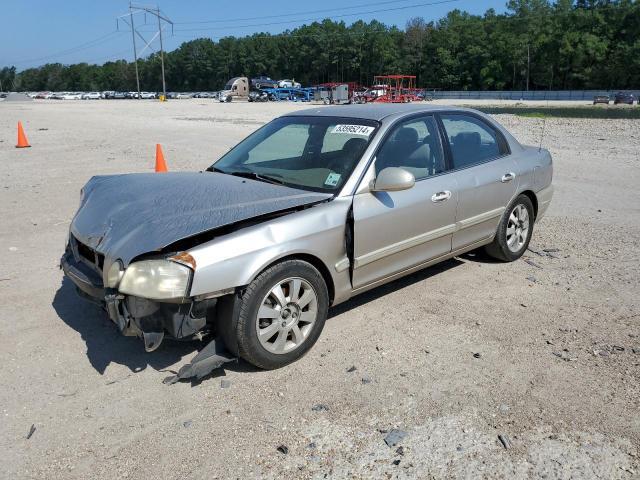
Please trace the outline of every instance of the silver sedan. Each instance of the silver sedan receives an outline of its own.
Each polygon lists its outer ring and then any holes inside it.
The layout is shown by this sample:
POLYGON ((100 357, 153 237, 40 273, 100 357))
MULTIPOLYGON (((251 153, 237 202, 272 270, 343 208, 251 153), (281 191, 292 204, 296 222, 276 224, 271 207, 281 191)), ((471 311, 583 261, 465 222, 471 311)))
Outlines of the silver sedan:
POLYGON ((113 175, 92 178, 82 190, 80 207, 70 227, 69 241, 61 265, 82 296, 102 305, 123 334, 140 336, 149 352, 159 346, 164 336, 199 339, 216 338, 233 354, 267 370, 289 364, 310 349, 321 334, 329 308, 365 291, 454 256, 483 246, 490 255, 502 261, 515 261, 526 251, 535 223, 543 216, 552 198, 552 158, 547 150, 522 145, 494 120, 474 110, 446 107, 391 104, 320 108, 300 111, 275 119, 246 138, 204 172, 113 175))

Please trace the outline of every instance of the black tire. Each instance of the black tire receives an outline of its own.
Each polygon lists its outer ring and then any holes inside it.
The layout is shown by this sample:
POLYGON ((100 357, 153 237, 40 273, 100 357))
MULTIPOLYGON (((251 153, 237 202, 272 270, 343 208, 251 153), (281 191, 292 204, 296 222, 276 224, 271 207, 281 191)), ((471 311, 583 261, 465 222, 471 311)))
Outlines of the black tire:
POLYGON ((492 257, 505 262, 511 262, 520 258, 526 250, 529 244, 532 235, 535 220, 533 204, 528 196, 522 194, 515 198, 506 209, 503 214, 497 229, 496 235, 492 243, 485 247, 485 251, 492 257), (522 246, 515 252, 511 250, 507 244, 507 228, 511 213, 520 205, 525 207, 528 213, 529 227, 525 240, 522 246))
POLYGON ((319 271, 309 263, 299 260, 288 260, 269 267, 254 279, 248 286, 238 301, 240 306, 236 310, 237 319, 236 336, 239 356, 248 362, 262 369, 277 369, 293 362, 302 357, 316 342, 322 332, 327 315, 329 300, 328 290, 325 282, 319 271), (256 328, 256 320, 259 309, 265 297, 276 283, 292 277, 298 277, 303 279, 311 285, 317 296, 317 317, 306 339, 296 348, 290 352, 277 354, 268 351, 260 342, 256 328))

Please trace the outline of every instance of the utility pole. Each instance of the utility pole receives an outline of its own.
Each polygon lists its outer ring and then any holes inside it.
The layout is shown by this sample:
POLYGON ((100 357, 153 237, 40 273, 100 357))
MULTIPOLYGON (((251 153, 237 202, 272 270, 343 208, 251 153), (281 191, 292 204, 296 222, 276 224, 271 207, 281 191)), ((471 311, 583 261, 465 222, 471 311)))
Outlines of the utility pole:
POLYGON ((137 59, 137 55, 135 37, 135 29, 133 19, 133 15, 131 3, 129 3, 129 13, 131 25, 132 40, 133 46, 134 58, 135 66, 136 80, 138 96, 139 100, 141 96, 138 66, 137 59))
POLYGON ((163 21, 170 24, 173 32, 173 22, 162 13, 158 6, 154 7, 132 4, 130 1, 129 6, 129 13, 118 17, 117 21, 121 20, 131 28, 132 38, 138 94, 139 99, 141 96, 138 65, 137 63, 138 55, 135 39, 136 35, 144 42, 145 47, 139 52, 141 56, 147 48, 155 51, 151 44, 157 38, 159 38, 162 80, 163 98, 166 98, 166 87, 164 61, 163 36, 163 21), (139 13, 144 13, 146 18, 146 13, 156 16, 158 23, 158 30, 149 41, 135 28, 133 16, 139 13))
POLYGON ((531 45, 527 44, 527 73, 526 90, 529 91, 530 79, 530 46, 531 45))
POLYGON ((159 7, 156 9, 156 13, 158 22, 158 27, 160 47, 161 69, 162 76, 163 98, 167 99, 166 98, 166 89, 165 74, 164 63, 163 46, 162 29, 160 11, 159 7))

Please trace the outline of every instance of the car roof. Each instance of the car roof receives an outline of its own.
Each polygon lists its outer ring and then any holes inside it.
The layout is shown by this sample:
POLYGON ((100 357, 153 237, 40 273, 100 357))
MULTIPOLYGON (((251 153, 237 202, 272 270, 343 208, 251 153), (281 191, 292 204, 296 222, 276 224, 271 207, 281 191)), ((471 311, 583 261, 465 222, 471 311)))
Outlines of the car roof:
POLYGON ((289 113, 284 116, 316 116, 339 117, 356 118, 380 121, 392 115, 403 114, 410 114, 422 112, 429 113, 440 111, 469 111, 469 109, 464 108, 441 105, 407 104, 395 103, 388 103, 384 104, 365 104, 332 106, 307 109, 289 113))

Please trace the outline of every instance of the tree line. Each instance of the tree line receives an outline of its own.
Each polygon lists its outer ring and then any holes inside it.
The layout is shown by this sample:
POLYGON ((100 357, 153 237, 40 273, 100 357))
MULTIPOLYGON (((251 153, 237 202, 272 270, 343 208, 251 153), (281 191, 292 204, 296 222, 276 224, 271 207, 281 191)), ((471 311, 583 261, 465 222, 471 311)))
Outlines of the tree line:
MULTIPOLYGON (((428 22, 419 17, 409 20, 404 29, 374 21, 357 21, 349 25, 327 19, 277 34, 259 33, 244 37, 202 38, 186 42, 165 55, 167 87, 170 91, 218 91, 230 77, 266 74, 274 78, 292 78, 306 85, 337 81, 353 81, 369 86, 377 74, 416 74, 419 87, 453 90, 473 90, 620 89, 640 87, 640 0, 509 0, 506 13, 498 14, 492 9, 479 16, 455 9, 438 21, 428 22)), ((17 72, 14 66, 0 69, 1 87, 27 91, 51 90, 55 91, 136 90, 135 65, 125 59, 97 65, 82 63, 67 65, 53 63, 17 72)), ((138 61, 141 89, 148 91, 161 91, 161 75, 159 54, 154 54, 138 61)))

